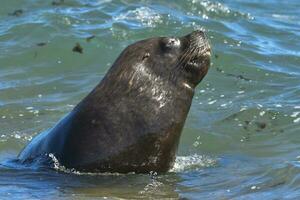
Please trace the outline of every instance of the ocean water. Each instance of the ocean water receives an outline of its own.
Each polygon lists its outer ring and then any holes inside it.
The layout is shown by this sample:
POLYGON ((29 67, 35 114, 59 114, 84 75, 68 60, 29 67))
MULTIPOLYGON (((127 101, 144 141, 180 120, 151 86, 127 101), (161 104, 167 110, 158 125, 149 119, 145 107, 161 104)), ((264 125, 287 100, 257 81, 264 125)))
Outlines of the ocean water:
POLYGON ((0 199, 248 199, 300 199, 300 15, 300 0, 281 1, 277 0, 258 1, 254 0, 176 0, 172 1, 98 0, 57 0, 53 1, 15 0, 6 1, 2 0, 0 13, 0 199), (70 111, 103 77, 120 52, 129 44, 145 38, 159 36, 180 36, 188 33, 196 29, 202 29, 206 31, 213 49, 212 64, 209 73, 197 88, 193 103, 183 131, 175 165, 167 174, 84 174, 64 169, 58 163, 53 171, 15 166, 8 161, 17 157, 20 150, 37 134, 52 127, 56 122, 70 111), (77 43, 82 47, 82 53, 71 51, 77 43))

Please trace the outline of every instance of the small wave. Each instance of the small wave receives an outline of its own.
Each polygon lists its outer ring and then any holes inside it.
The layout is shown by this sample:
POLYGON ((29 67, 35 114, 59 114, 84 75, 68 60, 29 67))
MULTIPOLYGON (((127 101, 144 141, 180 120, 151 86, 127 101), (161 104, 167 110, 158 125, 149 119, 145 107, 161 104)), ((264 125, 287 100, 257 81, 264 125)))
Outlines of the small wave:
POLYGON ((248 128, 252 127, 253 129, 258 128, 262 129, 267 128, 267 125, 271 125, 268 127, 276 127, 281 128, 285 123, 286 125, 290 124, 291 120, 297 117, 299 113, 295 111, 290 116, 283 112, 275 110, 276 109, 273 110, 269 108, 264 108, 263 105, 258 104, 256 108, 242 107, 241 107, 240 111, 237 112, 225 118, 221 121, 219 122, 224 123, 222 122, 228 123, 230 120, 233 124, 237 123, 239 127, 243 127, 244 123, 247 127, 243 128, 248 128), (275 126, 279 123, 277 122, 280 121, 280 126, 275 126))

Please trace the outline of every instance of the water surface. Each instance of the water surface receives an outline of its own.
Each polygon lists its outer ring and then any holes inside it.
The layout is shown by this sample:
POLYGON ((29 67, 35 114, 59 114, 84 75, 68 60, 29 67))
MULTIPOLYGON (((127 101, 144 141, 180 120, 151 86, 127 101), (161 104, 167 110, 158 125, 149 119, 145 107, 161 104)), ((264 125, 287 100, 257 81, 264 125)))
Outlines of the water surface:
POLYGON ((181 198, 194 199, 294 199, 300 198, 300 114, 300 16, 299 12, 300 2, 296 0, 285 1, 273 0, 261 1, 251 0, 229 0, 211 1, 203 0, 147 1, 121 0, 111 1, 75 0, 55 1, 11 0, 1 4, 0 16, 0 160, 2 164, 0 171, 0 189, 1 199, 124 199, 145 198, 160 199, 164 198, 175 199, 181 198), (213 48, 212 66, 207 76, 197 88, 195 96, 182 136, 175 166, 169 173, 162 175, 151 174, 143 175, 129 174, 125 175, 111 174, 82 174, 70 171, 35 169, 12 165, 8 160, 16 158, 19 152, 35 135, 52 127, 57 121, 68 113, 102 78, 120 52, 129 44, 145 38, 159 36, 180 36, 188 33, 196 29, 206 30, 213 48), (83 54, 71 51, 78 42, 83 48, 83 54))

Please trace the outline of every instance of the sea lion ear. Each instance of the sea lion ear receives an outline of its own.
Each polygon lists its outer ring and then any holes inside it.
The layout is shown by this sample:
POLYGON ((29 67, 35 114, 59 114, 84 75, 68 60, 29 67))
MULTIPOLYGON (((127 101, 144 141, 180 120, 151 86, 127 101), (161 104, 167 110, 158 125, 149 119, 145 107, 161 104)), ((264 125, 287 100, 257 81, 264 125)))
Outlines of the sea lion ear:
POLYGON ((148 52, 147 52, 143 55, 142 60, 144 60, 150 57, 150 53, 148 52))

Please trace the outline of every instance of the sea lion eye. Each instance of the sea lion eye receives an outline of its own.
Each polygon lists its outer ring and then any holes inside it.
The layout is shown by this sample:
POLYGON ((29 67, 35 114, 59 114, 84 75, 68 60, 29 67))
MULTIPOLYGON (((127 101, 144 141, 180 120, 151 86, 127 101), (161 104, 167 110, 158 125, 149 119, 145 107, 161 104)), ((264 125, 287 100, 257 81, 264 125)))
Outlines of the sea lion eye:
POLYGON ((142 60, 144 60, 150 57, 150 53, 148 52, 144 54, 142 58, 142 60))
POLYGON ((176 47, 180 46, 180 40, 177 38, 169 38, 166 44, 167 47, 171 48, 172 47, 176 47))
POLYGON ((163 50, 167 50, 168 52, 168 50, 177 49, 179 46, 180 48, 181 42, 178 38, 172 37, 170 38, 163 38, 161 42, 161 47, 163 50))

